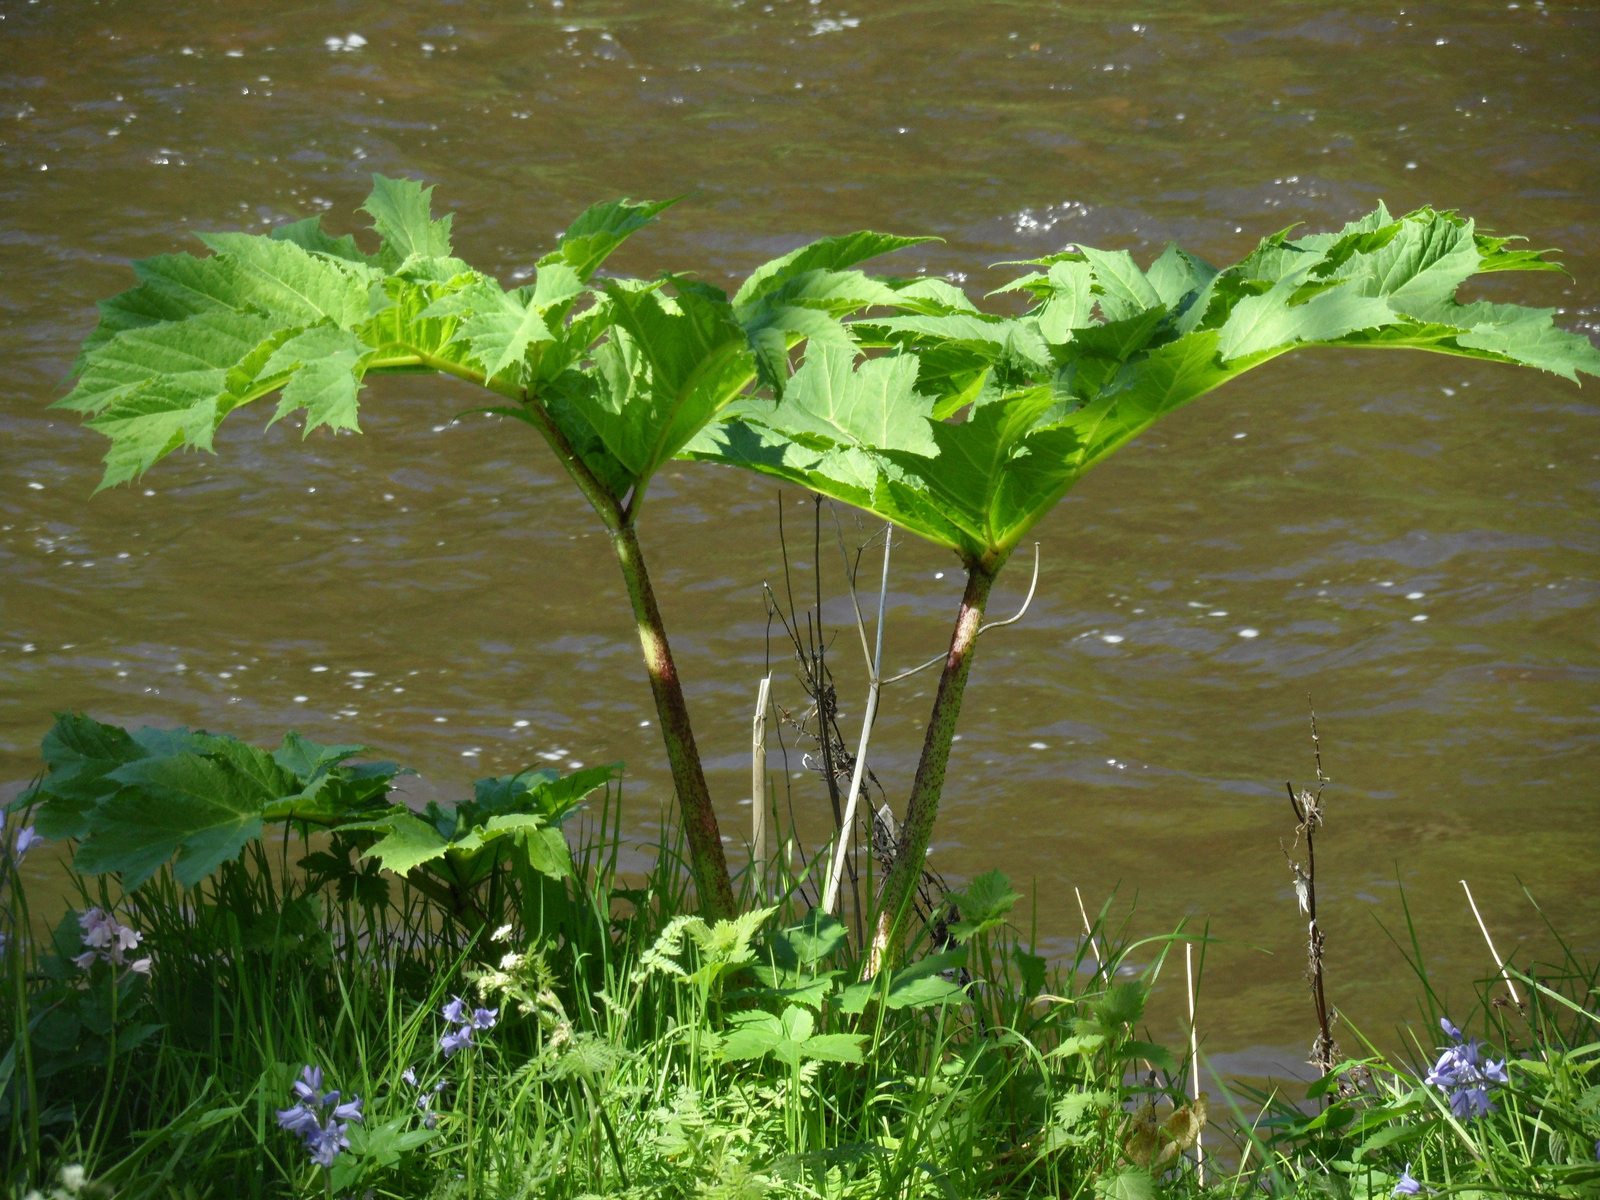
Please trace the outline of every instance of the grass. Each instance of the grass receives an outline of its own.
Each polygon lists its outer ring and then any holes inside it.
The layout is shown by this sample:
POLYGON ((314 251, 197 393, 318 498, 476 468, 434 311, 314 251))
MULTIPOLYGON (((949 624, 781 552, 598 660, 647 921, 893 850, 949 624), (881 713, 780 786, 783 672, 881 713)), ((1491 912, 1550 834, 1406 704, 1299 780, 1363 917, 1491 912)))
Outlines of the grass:
MULTIPOLYGON (((1595 972, 1576 957, 1517 975, 1522 1009, 1503 1001, 1504 983, 1486 981, 1474 1027, 1511 1064, 1489 1115, 1461 1119, 1425 1077, 1436 1048, 1420 1044, 1400 1063, 1366 1043, 1308 1096, 1245 1090, 1211 1102, 1210 1174, 1202 1187, 1190 1148, 1204 1118, 1189 1103, 1192 1057, 1148 1042, 1139 1029, 1153 974, 1185 931, 1141 942, 1102 913, 1070 962, 1046 963, 1020 927, 1019 897, 996 871, 953 894, 938 946, 923 938, 896 975, 859 985, 859 947, 838 922, 807 911, 815 864, 773 865, 774 902, 758 907, 746 879, 740 919, 709 925, 694 917, 679 845, 663 839, 644 878, 625 877, 612 795, 576 843, 573 876, 559 882, 520 868, 511 852, 479 889, 497 924, 470 934, 404 882, 364 868, 337 839, 260 841, 188 893, 163 873, 128 897, 103 878, 73 877, 79 900, 50 936, 31 937, 27 897, 8 851, 0 1138, 8 1187, 78 1197, 175 1198, 345 1195, 365 1197, 1071 1197, 1141 1200, 1163 1194, 1389 1196, 1407 1168, 1421 1189, 1487 1195, 1594 1195, 1600 1186, 1600 1057, 1595 972), (328 1171, 278 1121, 305 1066, 363 1109, 328 1171), (85 950, 77 913, 96 906, 143 935, 121 962, 73 963, 85 950), (454 995, 496 1014, 465 1050, 445 1056, 443 1007, 454 995), (148 975, 127 966, 148 952, 148 975)), ((1430 1028, 1442 1013, 1422 971, 1416 930, 1399 945, 1415 962, 1430 1028)))

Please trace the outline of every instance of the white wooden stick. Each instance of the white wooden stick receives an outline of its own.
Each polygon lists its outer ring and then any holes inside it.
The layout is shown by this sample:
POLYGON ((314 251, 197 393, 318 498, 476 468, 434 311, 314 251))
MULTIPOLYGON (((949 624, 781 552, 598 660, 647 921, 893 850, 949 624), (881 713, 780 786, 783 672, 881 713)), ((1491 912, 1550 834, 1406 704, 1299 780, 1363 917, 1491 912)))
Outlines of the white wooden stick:
MULTIPOLYGON (((1193 1100, 1198 1103, 1200 1091, 1200 1065, 1198 1057, 1195 1017, 1195 1000, 1192 955, 1192 943, 1186 942, 1185 947, 1188 1005, 1190 1028, 1191 1069, 1193 1100)), ((1197 1181, 1203 1189, 1205 1183, 1203 1129, 1195 1144, 1197 1181)))
POLYGON ((771 678, 770 674, 760 680, 752 730, 752 851, 758 902, 764 905, 766 898, 766 863, 767 855, 766 804, 766 716, 769 700, 771 678))
POLYGON ((1471 908, 1486 942, 1507 986, 1513 1001, 1520 1010, 1522 1002, 1500 956, 1493 943, 1482 917, 1478 910, 1465 879, 1460 881, 1467 896, 1471 908))
POLYGON ((848 798, 826 887, 822 908, 825 913, 833 913, 837 904, 845 858, 852 840, 857 803, 867 762, 867 753, 881 688, 880 674, 888 575, 892 540, 892 526, 887 526, 884 535, 884 554, 877 621, 875 653, 870 667, 869 692, 848 798))
POLYGON ((1077 900, 1091 951, 1095 958, 1097 970, 1103 965, 1103 960, 1098 947, 1093 936, 1092 928, 1081 895, 1081 891, 1075 886, 1074 890, 1077 900))

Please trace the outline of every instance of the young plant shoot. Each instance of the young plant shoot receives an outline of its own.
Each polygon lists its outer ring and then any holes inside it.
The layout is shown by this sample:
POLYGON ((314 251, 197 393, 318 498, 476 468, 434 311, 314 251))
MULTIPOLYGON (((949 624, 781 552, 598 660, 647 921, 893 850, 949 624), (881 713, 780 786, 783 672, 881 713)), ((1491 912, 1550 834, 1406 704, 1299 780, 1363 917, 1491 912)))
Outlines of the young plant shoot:
POLYGON ((202 234, 213 256, 164 255, 133 264, 140 285, 100 304, 101 319, 75 366, 76 386, 57 406, 84 413, 89 426, 112 439, 101 488, 133 480, 179 447, 212 450, 216 428, 231 411, 273 392, 282 393, 272 422, 303 411, 305 436, 320 427, 357 432, 360 394, 369 376, 437 371, 493 392, 492 412, 528 423, 542 436, 602 521, 620 561, 641 642, 683 820, 699 902, 710 916, 734 912, 734 895, 681 684, 637 536, 636 521, 653 474, 727 405, 761 380, 781 394, 791 348, 807 338, 848 355, 855 346, 838 319, 897 297, 890 286, 853 269, 857 263, 920 241, 865 232, 815 242, 758 268, 731 301, 717 288, 671 274, 654 281, 595 277, 610 253, 671 203, 606 202, 584 211, 537 266, 534 283, 511 290, 452 255, 451 218, 430 215, 431 188, 377 175, 365 207, 381 240, 376 254, 365 253, 351 236, 331 237, 314 217, 261 234, 202 234))
POLYGON ((1458 286, 1474 275, 1502 270, 1562 270, 1541 252, 1506 248, 1510 239, 1483 236, 1469 218, 1425 208, 1395 220, 1382 206, 1335 234, 1269 237, 1241 262, 1220 271, 1172 245, 1145 271, 1126 253, 1077 248, 1021 265, 1035 268, 1000 290, 1032 297, 1028 313, 1010 318, 981 311, 958 289, 932 280, 897 298, 902 314, 846 322, 857 346, 814 340, 780 400, 742 399, 686 446, 687 456, 751 468, 863 508, 956 553, 967 571, 967 584, 938 687, 894 862, 878 901, 871 972, 896 961, 902 939, 903 915, 929 846, 956 724, 987 597, 1013 549, 1083 475, 1162 416, 1256 366, 1301 347, 1410 348, 1535 367, 1577 380, 1577 373, 1600 374, 1600 354, 1586 338, 1556 328, 1550 310, 1456 298, 1458 286), (856 365, 864 347, 890 352, 856 365))

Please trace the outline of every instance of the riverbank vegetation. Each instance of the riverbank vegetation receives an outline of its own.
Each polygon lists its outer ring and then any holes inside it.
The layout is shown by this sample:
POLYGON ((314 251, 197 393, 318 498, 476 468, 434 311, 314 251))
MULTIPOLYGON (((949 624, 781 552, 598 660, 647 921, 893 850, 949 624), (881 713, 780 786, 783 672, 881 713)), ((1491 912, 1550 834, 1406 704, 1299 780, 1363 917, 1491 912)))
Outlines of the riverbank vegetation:
POLYGON ((609 778, 568 784, 591 804, 576 817, 549 798, 562 779, 485 780, 459 809, 424 813, 436 849, 374 867, 393 828, 372 814, 395 768, 355 764, 356 747, 327 748, 293 737, 272 754, 182 731, 124 731, 63 717, 46 748, 51 767, 11 822, 6 842, 5 1053, 0 1115, 8 1184, 77 1196, 892 1197, 1073 1196, 1136 1200, 1163 1195, 1586 1195, 1600 1184, 1600 1036, 1596 970, 1572 955, 1486 979, 1474 1008, 1446 1012, 1427 984, 1419 933, 1403 944, 1419 973, 1420 1015, 1409 1054, 1385 1057, 1348 1028, 1345 1051, 1309 1092, 1198 1091, 1193 1050, 1150 1040, 1143 1009, 1161 972, 1179 979, 1208 940, 1193 928, 1145 938, 1107 905, 1064 962, 1037 955, 1029 906, 1000 871, 979 875, 915 920, 907 966, 862 979, 862 945, 812 902, 821 865, 773 857, 762 897, 750 870, 738 875, 741 916, 712 923, 694 914, 681 838, 658 843, 643 876, 622 873, 616 786, 609 778), (79 865, 117 851, 115 812, 158 802, 181 764, 222 775, 283 770, 274 787, 331 792, 367 778, 366 817, 339 828, 291 817, 197 876, 191 849, 149 848, 143 886, 124 892, 109 875, 72 873, 75 901, 48 936, 27 938, 31 907, 16 864, 37 848, 38 825, 88 812, 79 865), (321 761, 321 788, 294 770, 321 761))
MULTIPOLYGON (((863 231, 813 242, 756 269, 732 296, 686 272, 640 280, 603 273, 609 255, 668 206, 617 201, 579 215, 525 286, 509 290, 458 258, 419 184, 377 177, 368 203, 378 249, 304 221, 262 235, 207 234, 211 256, 168 255, 136 264, 139 286, 105 302, 62 402, 111 440, 103 486, 131 481, 177 448, 207 449, 229 412, 276 391, 276 419, 354 432, 368 376, 438 372, 487 389, 492 413, 533 427, 598 514, 623 569, 678 805, 642 877, 623 873, 616 768, 479 780, 470 800, 413 812, 392 790, 400 768, 291 734, 273 751, 186 729, 129 731, 66 714, 44 740, 45 775, 11 806, 0 1105, 8 1180, 70 1195, 191 1196, 1077 1196, 1140 1200, 1166 1192, 1575 1194, 1596 1184, 1595 974, 1572 957, 1524 976, 1516 1003, 1433 1017, 1442 1037, 1402 1061, 1333 1047, 1311 906, 1321 1080, 1306 1098, 1264 1094, 1222 1106, 1198 1088, 1198 1048, 1155 1044, 1141 1025, 1146 998, 1178 945, 1206 947, 1191 929, 1142 938, 1104 909, 1067 962, 1044 959, 1010 880, 992 871, 950 890, 925 865, 977 639, 991 588, 1013 552, 1083 474, 1175 408, 1284 353, 1314 347, 1419 349, 1549 370, 1600 375, 1600 352, 1539 309, 1457 297, 1473 275, 1561 267, 1448 211, 1374 212, 1335 233, 1273 237, 1224 270, 1171 246, 1145 270, 1129 254, 1074 247, 1026 264, 990 312, 943 279, 867 276, 859 265, 919 240, 863 231), (789 616, 834 819, 834 843, 806 861, 779 823, 754 835, 750 869, 732 872, 636 525, 652 476, 674 456, 751 469, 862 509, 953 552, 968 577, 930 715, 903 816, 870 802, 867 755, 881 666, 856 605, 871 694, 854 753, 839 732, 825 660, 789 616), (39 836, 71 845, 77 902, 46 937, 36 928, 16 864, 39 836), (848 856, 853 930, 836 917, 848 856), (1201 1138, 1227 1136, 1205 1175, 1201 1138)), ((1291 791, 1308 856, 1322 797, 1291 791)))

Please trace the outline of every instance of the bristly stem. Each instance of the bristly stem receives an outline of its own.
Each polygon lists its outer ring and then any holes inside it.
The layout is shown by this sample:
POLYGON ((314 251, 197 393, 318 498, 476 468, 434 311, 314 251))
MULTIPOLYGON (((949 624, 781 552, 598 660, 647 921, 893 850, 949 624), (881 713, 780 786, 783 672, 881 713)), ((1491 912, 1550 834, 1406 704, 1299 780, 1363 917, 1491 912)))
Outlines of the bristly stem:
POLYGON ((625 520, 611 535, 628 589, 677 794, 701 910, 710 919, 726 919, 736 915, 737 907, 718 825, 695 742, 686 701, 633 523, 625 520))
POLYGON ((982 617, 998 569, 975 564, 968 568, 968 580, 936 695, 895 856, 878 901, 876 925, 865 972, 868 977, 897 964, 903 942, 903 912, 910 907, 905 902, 921 874, 934 827, 949 756, 982 617))

